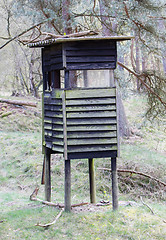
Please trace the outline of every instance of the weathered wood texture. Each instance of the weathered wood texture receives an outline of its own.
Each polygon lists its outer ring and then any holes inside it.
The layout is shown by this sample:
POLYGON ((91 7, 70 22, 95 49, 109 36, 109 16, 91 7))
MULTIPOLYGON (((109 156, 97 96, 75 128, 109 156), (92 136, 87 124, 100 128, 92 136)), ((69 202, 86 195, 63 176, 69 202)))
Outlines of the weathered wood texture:
POLYGON ((117 157, 117 128, 116 105, 116 88, 103 88, 101 89, 80 89, 66 90, 58 89, 51 92, 45 92, 44 103, 44 130, 46 147, 50 148, 55 152, 64 154, 66 160, 71 159, 102 157, 117 157))
POLYGON ((112 177, 112 201, 113 209, 114 211, 118 209, 118 185, 117 170, 117 159, 112 157, 111 159, 111 163, 112 177))
POLYGON ((43 49, 43 72, 49 72, 55 70, 60 70, 64 69, 69 70, 77 70, 100 69, 116 69, 117 55, 116 42, 115 40, 109 41, 111 40, 104 40, 100 41, 96 40, 97 41, 71 42, 66 42, 48 46, 43 49))
POLYGON ((95 177, 95 170, 94 163, 94 159, 89 159, 89 175, 90 191, 90 199, 91 203, 96 203, 96 192, 95 177))
POLYGON ((71 167, 70 160, 66 160, 65 163, 65 210, 66 212, 70 212, 71 210, 71 167))
POLYGON ((45 151, 45 200, 49 202, 51 201, 51 153, 50 149, 46 148, 45 151))

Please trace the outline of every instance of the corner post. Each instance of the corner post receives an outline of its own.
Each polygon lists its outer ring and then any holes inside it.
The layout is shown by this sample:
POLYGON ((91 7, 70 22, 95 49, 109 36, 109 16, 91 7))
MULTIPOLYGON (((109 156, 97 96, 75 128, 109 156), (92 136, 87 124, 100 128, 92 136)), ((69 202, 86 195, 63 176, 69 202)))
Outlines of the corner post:
POLYGON ((91 203, 96 203, 96 193, 95 178, 95 172, 94 163, 94 159, 89 159, 89 174, 90 190, 90 199, 91 203))
POLYGON ((117 158, 115 157, 113 158, 111 158, 111 162, 112 178, 112 203, 113 209, 114 211, 118 209, 118 187, 117 172, 117 164, 116 162, 117 158))
POLYGON ((71 169, 70 160, 65 160, 65 210, 66 212, 70 212, 71 210, 71 169))
POLYGON ((45 200, 50 202, 51 200, 51 153, 50 149, 46 148, 45 149, 45 200))

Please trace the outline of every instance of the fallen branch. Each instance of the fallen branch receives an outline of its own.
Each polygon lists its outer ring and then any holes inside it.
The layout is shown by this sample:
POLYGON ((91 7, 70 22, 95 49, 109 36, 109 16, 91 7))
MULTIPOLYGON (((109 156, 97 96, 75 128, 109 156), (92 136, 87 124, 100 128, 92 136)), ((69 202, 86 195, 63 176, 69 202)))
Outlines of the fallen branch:
POLYGON ((140 199, 142 203, 142 204, 149 208, 152 214, 154 215, 154 213, 151 207, 143 201, 142 197, 140 195, 140 199))
MULTIPOLYGON (((154 177, 153 177, 150 175, 140 172, 134 171, 135 170, 122 169, 118 169, 117 172, 123 173, 127 173, 139 175, 149 178, 159 183, 160 184, 161 184, 166 187, 166 183, 165 183, 154 177)), ((113 171, 111 169, 105 168, 97 168, 100 170, 109 171, 113 171)))
POLYGON ((45 227, 43 228, 45 228, 50 226, 56 223, 56 222, 60 217, 62 214, 64 210, 65 209, 61 209, 60 213, 57 215, 54 221, 47 224, 43 224, 45 225, 37 223, 35 226, 45 227))
MULTIPOLYGON (((32 201, 36 201, 40 202, 45 205, 56 207, 63 208, 65 207, 64 204, 55 203, 42 200, 38 198, 34 197, 30 197, 31 202, 32 201)), ((86 202, 87 203, 83 203, 75 204, 71 205, 71 208, 81 206, 89 204, 86 202)))
MULTIPOLYGON (((149 208, 152 214, 155 215, 155 214, 151 207, 143 201, 142 197, 140 195, 140 199, 142 203, 142 204, 149 208)), ((165 220, 158 216, 165 224, 166 222, 166 220, 165 220)))
MULTIPOLYGON (((66 207, 63 205, 65 204, 61 204, 57 203, 58 204, 51 202, 45 201, 38 198, 37 197, 37 196, 39 189, 40 188, 36 187, 32 194, 30 196, 30 200, 33 201, 37 201, 42 203, 43 204, 50 206, 62 208, 66 207)), ((87 203, 83 203, 75 204, 71 205, 71 209, 73 207, 84 206, 82 205, 86 205, 89 203, 85 202, 87 203)))
POLYGON ((28 102, 16 100, 12 100, 4 99, 0 98, 0 102, 7 103, 8 104, 19 105, 23 106, 21 105, 33 107, 37 107, 37 104, 32 102, 28 102))

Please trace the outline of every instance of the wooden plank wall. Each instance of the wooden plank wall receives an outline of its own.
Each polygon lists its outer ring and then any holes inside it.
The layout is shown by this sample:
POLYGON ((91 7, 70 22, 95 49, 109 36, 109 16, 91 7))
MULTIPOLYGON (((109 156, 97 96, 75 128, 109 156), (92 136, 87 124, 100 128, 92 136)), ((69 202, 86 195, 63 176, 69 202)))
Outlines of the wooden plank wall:
POLYGON ((62 103, 62 99, 61 95, 62 91, 58 90, 56 90, 57 94, 56 95, 54 94, 53 96, 53 92, 45 92, 44 101, 44 127, 45 137, 46 147, 50 148, 54 151, 58 153, 62 153, 64 152, 63 141, 64 143, 63 132, 63 120, 62 103))
POLYGON ((107 40, 99 41, 89 41, 61 43, 45 47, 42 51, 43 53, 43 71, 48 72, 56 70, 60 70, 64 69, 69 70, 102 69, 116 69, 117 56, 116 41, 111 41, 107 40))
POLYGON ((87 158, 111 156, 111 154, 116 155, 117 147, 117 132, 116 109, 116 89, 109 89, 94 89, 74 90, 70 90, 66 91, 66 105, 67 127, 68 157, 72 159, 79 158, 87 158))
POLYGON ((43 66, 44 72, 50 72, 50 71, 63 69, 63 65, 62 50, 62 44, 58 44, 50 46, 44 48, 43 51, 43 66))
POLYGON ((116 67, 117 56, 116 43, 115 41, 111 41, 106 40, 102 41, 93 41, 79 42, 69 43, 65 45, 64 46, 66 57, 66 63, 65 65, 67 70, 72 70, 101 69, 115 69, 116 67))
POLYGON ((44 102, 45 106, 44 115, 44 126, 46 146, 50 147, 54 152, 65 153, 68 159, 86 158, 103 157, 117 157, 117 126, 116 103, 116 88, 106 88, 104 89, 89 89, 59 90, 55 90, 54 92, 45 94, 44 102), (65 106, 66 126, 67 127, 63 128, 64 119, 62 105, 65 106), (64 149, 64 136, 67 136, 67 144, 64 149), (65 104, 62 104, 62 95, 65 102, 65 104))

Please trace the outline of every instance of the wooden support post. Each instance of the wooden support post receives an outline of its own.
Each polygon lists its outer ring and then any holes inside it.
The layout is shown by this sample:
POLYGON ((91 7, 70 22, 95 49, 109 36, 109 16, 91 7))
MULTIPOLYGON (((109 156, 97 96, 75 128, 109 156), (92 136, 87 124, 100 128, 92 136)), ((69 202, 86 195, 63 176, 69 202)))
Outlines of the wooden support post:
POLYGON ((51 200, 51 153, 50 149, 46 148, 45 151, 45 200, 50 202, 51 200))
POLYGON ((116 157, 115 158, 111 158, 111 162, 112 176, 112 203, 113 209, 114 211, 118 209, 118 187, 117 172, 116 157))
POLYGON ((65 160, 65 210, 66 212, 70 212, 71 210, 71 171, 70 160, 65 160))
POLYGON ((91 203, 96 203, 96 193, 95 178, 95 172, 94 163, 94 159, 89 159, 89 174, 90 190, 90 199, 91 203))

